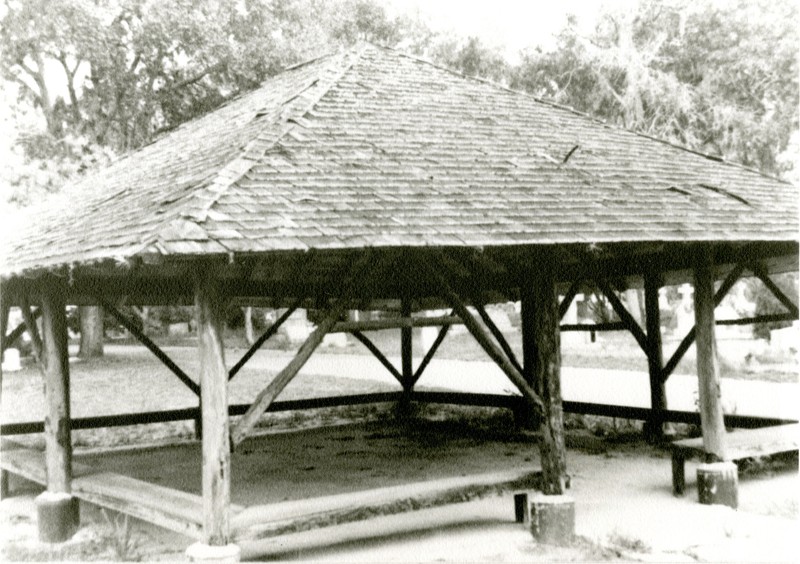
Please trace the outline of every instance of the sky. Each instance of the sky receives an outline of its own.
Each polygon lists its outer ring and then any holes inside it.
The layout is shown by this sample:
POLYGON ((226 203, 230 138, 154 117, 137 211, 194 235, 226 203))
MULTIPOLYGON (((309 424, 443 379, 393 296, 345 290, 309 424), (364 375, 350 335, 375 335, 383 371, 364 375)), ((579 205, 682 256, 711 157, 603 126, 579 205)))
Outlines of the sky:
POLYGON ((553 46, 553 38, 566 24, 568 14, 576 14, 583 24, 590 25, 602 5, 633 4, 630 0, 524 0, 384 0, 389 13, 404 13, 412 16, 417 15, 433 29, 437 31, 452 30, 463 36, 478 36, 488 44, 505 49, 507 57, 513 62, 520 50, 526 47, 540 45, 546 47, 553 46))

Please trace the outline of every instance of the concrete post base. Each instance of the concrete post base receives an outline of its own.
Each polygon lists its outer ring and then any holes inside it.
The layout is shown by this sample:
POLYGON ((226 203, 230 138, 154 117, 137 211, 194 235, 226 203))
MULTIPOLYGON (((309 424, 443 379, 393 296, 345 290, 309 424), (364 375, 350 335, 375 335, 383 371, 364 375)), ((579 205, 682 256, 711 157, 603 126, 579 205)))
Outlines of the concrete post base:
POLYGON ((241 550, 239 546, 232 544, 217 546, 208 545, 201 542, 197 542, 189 546, 185 552, 190 562, 217 563, 223 564, 240 562, 241 556, 241 550))
POLYGON ((701 464, 697 470, 697 480, 699 500, 701 504, 711 505, 715 504, 728 506, 734 508, 738 508, 738 468, 733 462, 717 462, 715 463, 701 464))
POLYGON ((67 493, 55 493, 46 491, 39 495, 36 500, 39 541, 47 543, 60 543, 69 540, 79 528, 79 500, 67 493))
POLYGON ((537 493, 531 497, 530 510, 530 526, 532 534, 535 540, 543 544, 566 546, 573 543, 575 535, 575 507, 573 498, 565 495, 546 495, 537 493))

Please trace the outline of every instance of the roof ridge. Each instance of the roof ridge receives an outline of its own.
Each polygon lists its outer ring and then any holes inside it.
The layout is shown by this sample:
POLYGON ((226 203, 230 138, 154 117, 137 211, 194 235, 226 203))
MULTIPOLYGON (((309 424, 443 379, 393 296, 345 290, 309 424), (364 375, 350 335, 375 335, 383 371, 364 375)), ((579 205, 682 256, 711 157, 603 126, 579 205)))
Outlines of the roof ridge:
POLYGON ((362 55, 366 47, 326 54, 294 65, 283 72, 291 71, 339 54, 341 59, 335 59, 282 103, 282 108, 277 119, 273 120, 266 119, 259 131, 240 151, 238 155, 224 166, 189 199, 195 200, 193 210, 191 203, 175 217, 163 223, 159 229, 141 243, 141 248, 146 249, 158 241, 175 221, 189 221, 197 225, 207 219, 212 209, 222 196, 257 164, 260 158, 284 137, 299 125, 294 121, 301 117, 313 108, 338 82, 353 66, 362 55), (324 77, 328 72, 332 73, 328 78, 324 77), (314 92, 309 97, 309 91, 314 92))
POLYGON ((414 55, 392 47, 369 43, 375 47, 393 52, 401 56, 428 65, 468 80, 479 82, 492 87, 529 98, 539 103, 580 116, 606 128, 622 131, 666 145, 731 167, 755 173, 763 177, 789 185, 793 185, 790 181, 768 174, 749 166, 690 148, 683 145, 628 128, 614 123, 610 123, 585 112, 579 111, 572 107, 538 97, 530 93, 512 88, 491 80, 475 76, 470 76, 453 69, 434 62, 421 56, 414 55))

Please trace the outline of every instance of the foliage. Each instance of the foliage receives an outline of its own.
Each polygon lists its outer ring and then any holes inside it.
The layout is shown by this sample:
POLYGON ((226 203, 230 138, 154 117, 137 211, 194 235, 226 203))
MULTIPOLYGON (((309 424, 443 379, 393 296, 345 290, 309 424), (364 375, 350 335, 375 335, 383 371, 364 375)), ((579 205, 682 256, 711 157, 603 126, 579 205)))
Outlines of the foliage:
POLYGON ((529 50, 510 76, 512 86, 575 108, 605 120, 775 174, 783 172, 792 165, 777 158, 788 146, 792 133, 798 129, 797 5, 789 1, 741 0, 726 2, 675 0, 641 0, 634 10, 604 11, 595 30, 587 37, 582 35, 574 18, 558 37, 558 45, 553 51, 529 50))

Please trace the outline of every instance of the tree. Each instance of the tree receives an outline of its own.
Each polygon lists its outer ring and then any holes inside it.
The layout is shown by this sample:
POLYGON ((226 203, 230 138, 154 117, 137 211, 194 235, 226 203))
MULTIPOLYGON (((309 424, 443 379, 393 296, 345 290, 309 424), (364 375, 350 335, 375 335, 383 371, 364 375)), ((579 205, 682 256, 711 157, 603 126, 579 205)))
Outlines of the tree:
POLYGON ((699 151, 714 154, 776 175, 785 172, 789 165, 778 158, 798 128, 798 33, 795 25, 798 7, 791 1, 739 0, 722 5, 718 2, 678 0, 664 1, 642 0, 633 11, 604 11, 594 32, 585 38, 579 31, 574 17, 559 36, 554 51, 528 51, 512 74, 511 85, 570 106, 610 122, 685 145, 699 151))

